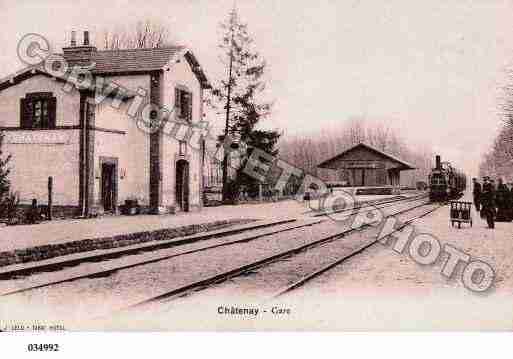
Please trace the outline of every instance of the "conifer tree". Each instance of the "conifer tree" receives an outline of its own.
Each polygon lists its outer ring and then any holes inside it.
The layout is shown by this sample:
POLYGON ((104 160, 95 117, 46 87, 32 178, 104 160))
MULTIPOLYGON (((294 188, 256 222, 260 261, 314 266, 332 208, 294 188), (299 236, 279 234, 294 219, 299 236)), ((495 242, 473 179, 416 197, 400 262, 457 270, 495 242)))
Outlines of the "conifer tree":
MULTIPOLYGON (((238 139, 246 145, 242 150, 256 147, 274 155, 278 154, 275 146, 280 135, 277 131, 260 129, 256 129, 257 124, 262 120, 270 115, 272 104, 261 97, 266 85, 263 77, 266 67, 266 63, 254 46, 254 42, 249 33, 247 24, 242 23, 235 8, 229 13, 228 20, 220 25, 223 33, 219 47, 221 51, 223 64, 226 68, 227 78, 215 83, 212 92, 213 97, 211 103, 224 114, 225 124, 224 134, 238 139)), ((223 200, 228 200, 228 153, 223 160, 223 200)), ((253 181, 249 178, 237 175, 238 184, 254 185, 253 181)))

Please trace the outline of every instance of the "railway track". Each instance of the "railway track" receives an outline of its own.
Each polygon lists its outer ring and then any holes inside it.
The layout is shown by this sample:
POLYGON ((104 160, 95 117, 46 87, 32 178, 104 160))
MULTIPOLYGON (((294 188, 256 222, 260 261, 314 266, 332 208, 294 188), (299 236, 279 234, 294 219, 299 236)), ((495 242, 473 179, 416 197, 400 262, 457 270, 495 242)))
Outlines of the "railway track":
MULTIPOLYGON (((396 198, 388 200, 365 203, 358 206, 349 208, 345 208, 338 210, 330 211, 329 214, 338 214, 346 212, 357 211, 370 207, 375 207, 380 206, 377 208, 383 208, 390 207, 398 203, 404 203, 413 201, 421 199, 426 199, 430 196, 427 194, 423 194, 411 197, 403 198, 396 198)), ((317 211, 313 210, 305 213, 315 213, 312 217, 319 217, 328 215, 323 211, 317 211)))
MULTIPOLYGON (((158 243, 149 245, 142 247, 131 248, 73 259, 65 260, 49 264, 45 264, 16 269, 0 273, 0 280, 7 280, 22 276, 29 276, 36 273, 49 272, 55 272, 73 266, 77 266, 84 263, 97 263, 102 261, 106 261, 124 256, 136 255, 150 251, 167 249, 182 246, 187 248, 182 251, 178 249, 177 253, 152 256, 126 265, 112 266, 112 268, 90 271, 76 275, 66 276, 61 279, 50 281, 6 291, 0 293, 0 297, 8 296, 28 291, 87 278, 104 277, 116 272, 165 260, 225 246, 248 242, 266 237, 272 235, 315 225, 321 223, 322 220, 302 222, 294 224, 295 220, 288 220, 279 222, 269 230, 264 226, 251 227, 246 230, 232 230, 223 232, 223 236, 217 236, 213 234, 200 235, 201 239, 191 241, 181 240, 168 243, 158 243), (238 239, 222 242, 223 238, 253 230, 261 229, 265 227, 265 230, 257 231, 257 233, 238 239), (188 249, 184 243, 189 244, 194 244, 200 241, 207 241, 217 240, 217 243, 196 248, 188 249)), ((191 237, 199 237, 195 235, 191 237)))
MULTIPOLYGON (((390 204, 407 200, 411 200, 423 198, 428 198, 428 193, 423 193, 418 195, 409 197, 397 196, 392 198, 381 200, 372 200, 368 201, 358 202, 356 206, 349 208, 344 208, 339 211, 334 212, 339 212, 353 210, 359 210, 359 209, 375 205, 390 204)), ((304 215, 313 214, 313 216, 321 216, 325 214, 322 210, 311 209, 307 211, 301 213, 304 215)))
MULTIPOLYGON (((0 296, 4 297, 29 291, 84 279, 106 277, 116 272, 150 264, 221 247, 245 243, 275 235, 285 232, 297 230, 306 227, 313 226, 322 222, 322 220, 317 220, 295 223, 295 220, 283 220, 271 225, 266 224, 249 226, 245 229, 237 229, 223 230, 220 234, 216 232, 189 236, 176 241, 146 244, 132 248, 122 248, 98 254, 87 255, 69 259, 55 260, 50 263, 34 264, 0 272, 0 281, 23 278, 39 273, 58 272, 86 263, 105 263, 126 256, 139 255, 148 252, 148 257, 134 261, 128 264, 107 266, 99 270, 95 269, 66 275, 61 275, 51 280, 30 280, 28 284, 21 283, 14 285, 12 289, 0 290, 0 296), (158 254, 164 250, 178 246, 182 246, 184 250, 179 249, 175 252, 170 254, 158 254), (201 242, 214 242, 216 243, 190 248, 186 245, 201 242), (250 231, 257 231, 248 236, 243 233, 250 231), (233 235, 243 234, 233 239, 233 235)), ((368 205, 349 209, 345 211, 357 211, 366 208, 384 208, 392 205, 388 202, 380 205, 368 205)), ((403 199, 403 201, 393 201, 404 203, 425 198, 425 195, 413 198, 403 199)))
MULTIPOLYGON (((64 295, 72 300, 65 305, 74 310, 73 303, 80 298, 71 293, 77 291, 82 294, 85 287, 97 287, 101 297, 106 299, 111 295, 112 285, 122 285, 125 295, 116 290, 117 294, 109 300, 112 304, 101 303, 105 308, 109 307, 108 314, 140 307, 150 303, 158 303, 162 300, 171 300, 210 287, 216 288, 216 284, 223 282, 231 278, 239 277, 242 281, 252 277, 247 275, 257 268, 260 272, 274 263, 290 261, 305 253, 309 253, 333 242, 343 242, 338 239, 351 238, 350 234, 371 226, 366 225, 356 229, 343 230, 328 221, 324 221, 322 226, 316 226, 323 221, 311 218, 308 222, 285 224, 280 228, 276 227, 264 229, 265 233, 242 233, 213 241, 203 241, 149 253, 144 253, 144 258, 128 265, 122 266, 115 262, 108 268, 101 262, 102 270, 63 277, 56 280, 48 280, 47 273, 43 273, 46 279, 38 281, 29 276, 22 286, 12 290, 3 292, 3 297, 12 297, 16 301, 24 298, 36 304, 41 300, 47 300, 49 294, 58 300, 59 305, 66 304, 59 298, 64 295), (237 258, 237 253, 251 253, 251 257, 237 258), (133 299, 131 286, 136 286, 138 293, 133 299), (115 304, 121 298, 128 303, 115 304), (67 282, 75 282, 78 284, 59 285, 67 282), (161 254, 172 249, 173 254, 161 254), (19 297, 23 292, 29 292, 27 296, 19 297), (233 246, 237 248, 224 250, 233 246), (264 243, 260 244, 259 237, 264 243), (153 257, 147 258, 150 253, 153 257), (45 289, 39 292, 40 287, 45 289)), ((395 216, 426 206, 427 202, 423 197, 416 202, 406 201, 397 204, 398 208, 388 209, 386 217, 395 216)), ((97 318, 104 317, 108 313, 92 315, 97 318)), ((371 204, 370 208, 381 208, 371 204)), ((99 308, 100 313, 105 309, 99 308)))
POLYGON ((37 273, 58 270, 67 267, 75 266, 85 262, 98 262, 148 251, 154 251, 172 247, 216 238, 245 232, 251 230, 257 230, 294 222, 296 219, 285 219, 276 221, 245 225, 240 227, 218 230, 186 236, 169 240, 162 240, 149 242, 111 249, 97 250, 48 259, 37 262, 31 262, 24 264, 18 264, 5 267, 0 267, 0 281, 11 279, 15 277, 26 276, 37 273))
POLYGON ((374 240, 361 246, 347 254, 342 256, 314 271, 304 276, 293 283, 282 288, 273 295, 272 298, 277 298, 299 288, 328 271, 355 256, 361 253, 365 250, 377 244, 382 240, 401 230, 415 221, 435 211, 442 206, 440 205, 433 205, 433 207, 420 214, 405 221, 392 232, 387 234, 386 236, 378 237, 374 240))
MULTIPOLYGON (((352 233, 360 231, 373 226, 366 224, 358 228, 345 230, 322 238, 300 246, 275 254, 227 271, 210 276, 141 301, 132 305, 125 309, 131 309, 144 306, 153 303, 165 300, 172 300, 207 288, 254 271, 272 264, 295 256, 313 249, 321 248, 322 246, 346 237, 352 233)), ((358 248, 328 264, 304 276, 299 280, 287 286, 276 292, 273 297, 279 296, 298 288, 309 281, 353 256, 357 255, 369 247, 377 243, 382 238, 377 239, 358 248)), ((428 210, 424 211, 419 215, 406 221, 401 228, 415 220, 427 215, 440 207, 439 205, 432 205, 428 203, 421 203, 412 206, 389 215, 386 217, 396 216, 422 207, 429 206, 428 210)), ((243 280, 247 280, 246 276, 243 280)))

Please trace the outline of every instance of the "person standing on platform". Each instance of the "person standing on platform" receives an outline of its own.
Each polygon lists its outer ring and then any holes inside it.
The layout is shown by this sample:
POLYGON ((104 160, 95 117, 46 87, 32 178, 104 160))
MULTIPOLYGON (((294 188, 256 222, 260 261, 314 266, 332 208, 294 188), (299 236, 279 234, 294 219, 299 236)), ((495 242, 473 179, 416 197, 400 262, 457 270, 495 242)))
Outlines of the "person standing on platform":
POLYGON ((482 189, 481 185, 477 180, 477 178, 473 178, 473 200, 475 207, 476 211, 478 212, 480 211, 480 207, 481 205, 480 200, 482 189))
POLYGON ((509 199, 507 203, 508 213, 508 222, 513 221, 513 183, 508 183, 507 188, 509 187, 509 199))
POLYGON ((503 183, 502 179, 499 179, 497 188, 496 192, 496 196, 497 216, 496 220, 502 222, 509 221, 510 213, 509 215, 510 199, 510 192, 507 186, 503 183))
POLYGON ((489 177, 484 177, 484 183, 482 187, 481 202, 482 206, 481 213, 485 217, 487 221, 488 227, 492 229, 494 228, 495 210, 495 192, 491 182, 490 181, 489 177))

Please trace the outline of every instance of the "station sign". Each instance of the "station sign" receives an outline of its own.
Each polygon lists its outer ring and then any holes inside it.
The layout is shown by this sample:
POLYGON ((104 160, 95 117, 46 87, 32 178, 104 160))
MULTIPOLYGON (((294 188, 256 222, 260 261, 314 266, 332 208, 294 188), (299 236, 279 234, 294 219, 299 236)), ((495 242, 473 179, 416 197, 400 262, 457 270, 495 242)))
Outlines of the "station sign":
POLYGON ((11 132, 9 131, 5 133, 5 143, 10 144, 51 144, 55 145, 60 144, 69 144, 71 141, 70 135, 68 132, 58 131, 33 131, 30 130, 26 131, 15 131, 11 132))
POLYGON ((380 169, 385 168, 385 163, 378 161, 356 160, 347 160, 349 161, 344 161, 344 168, 347 169, 363 169, 380 169))

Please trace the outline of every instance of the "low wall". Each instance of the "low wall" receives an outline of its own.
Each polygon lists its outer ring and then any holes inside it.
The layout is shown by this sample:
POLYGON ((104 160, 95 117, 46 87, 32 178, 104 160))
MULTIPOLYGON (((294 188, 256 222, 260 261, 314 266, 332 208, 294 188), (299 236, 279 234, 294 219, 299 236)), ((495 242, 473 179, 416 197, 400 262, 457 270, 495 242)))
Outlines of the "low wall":
POLYGON ((14 264, 38 261, 71 254, 96 250, 101 249, 108 249, 127 246, 152 241, 166 240, 224 228, 235 225, 248 223, 254 221, 249 219, 237 219, 235 220, 224 220, 165 229, 117 235, 116 236, 72 241, 64 243, 39 246, 19 250, 0 252, 0 267, 14 264))

